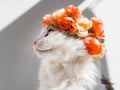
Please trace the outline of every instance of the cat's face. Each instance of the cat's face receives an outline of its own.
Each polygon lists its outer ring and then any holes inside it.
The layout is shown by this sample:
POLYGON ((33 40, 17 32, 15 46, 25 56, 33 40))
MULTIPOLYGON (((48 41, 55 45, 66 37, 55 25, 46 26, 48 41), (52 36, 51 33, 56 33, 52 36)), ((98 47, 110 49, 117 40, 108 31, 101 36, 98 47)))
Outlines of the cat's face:
POLYGON ((45 29, 47 30, 43 30, 43 31, 39 37, 35 40, 34 45, 34 49, 37 54, 40 58, 48 59, 52 58, 53 59, 60 59, 69 60, 75 58, 77 56, 83 56, 87 54, 86 48, 83 42, 80 38, 75 38, 71 36, 69 36, 58 30, 56 29, 59 29, 51 26, 47 28, 45 29))

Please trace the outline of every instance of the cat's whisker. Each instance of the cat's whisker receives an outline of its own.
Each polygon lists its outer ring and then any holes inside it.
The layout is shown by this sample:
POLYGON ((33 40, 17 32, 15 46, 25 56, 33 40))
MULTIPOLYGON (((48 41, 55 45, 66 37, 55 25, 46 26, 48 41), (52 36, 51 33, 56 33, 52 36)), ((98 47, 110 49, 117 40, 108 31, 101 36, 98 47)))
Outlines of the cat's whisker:
POLYGON ((29 48, 27 47, 31 48, 33 46, 29 45, 18 45, 15 47, 20 48, 29 48))
MULTIPOLYGON (((33 49, 33 45, 29 44, 21 44, 21 42, 17 42, 16 45, 16 46, 18 49, 20 53, 18 56, 18 57, 22 57, 23 58, 25 63, 26 63, 27 67, 31 68, 29 67, 31 66, 35 53, 33 49)), ((34 35, 33 32, 32 35, 34 35)))
POLYGON ((31 53, 26 53, 26 55, 25 53, 23 57, 25 61, 25 63, 27 63, 28 64, 31 58, 32 53, 31 55, 31 53))
POLYGON ((34 50, 32 48, 34 47, 29 46, 31 47, 27 46, 29 47, 25 46, 22 46, 17 49, 21 52, 32 51, 34 50))
POLYGON ((26 51, 22 54, 27 55, 28 55, 32 53, 32 51, 26 51))
POLYGON ((29 47, 24 48, 26 47, 22 48, 18 48, 19 50, 24 52, 24 51, 28 50, 28 51, 32 50, 31 51, 33 50, 29 47))
POLYGON ((33 60, 35 53, 36 52, 31 53, 30 59, 31 58, 29 62, 28 63, 28 67, 31 67, 33 60))
POLYGON ((30 67, 33 60, 32 61, 33 57, 33 52, 29 52, 31 53, 26 54, 25 58, 24 56, 25 60, 25 61, 28 67, 30 67))

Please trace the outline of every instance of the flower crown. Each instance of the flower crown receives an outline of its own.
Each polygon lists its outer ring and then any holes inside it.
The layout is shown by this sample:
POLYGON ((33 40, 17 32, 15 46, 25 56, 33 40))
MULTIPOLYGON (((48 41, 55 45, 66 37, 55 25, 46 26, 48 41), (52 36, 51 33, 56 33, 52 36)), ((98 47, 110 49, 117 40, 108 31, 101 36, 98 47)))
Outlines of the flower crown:
POLYGON ((58 27, 60 31, 63 31, 70 35, 76 35, 83 40, 87 48, 89 54, 92 55, 93 55, 94 58, 98 59, 102 57, 104 53, 104 32, 103 25, 102 21, 94 17, 89 20, 88 18, 83 15, 81 10, 80 10, 76 7, 72 5, 70 5, 65 8, 64 8, 54 11, 52 15, 48 14, 43 17, 43 20, 44 26, 48 26, 52 24, 58 27))

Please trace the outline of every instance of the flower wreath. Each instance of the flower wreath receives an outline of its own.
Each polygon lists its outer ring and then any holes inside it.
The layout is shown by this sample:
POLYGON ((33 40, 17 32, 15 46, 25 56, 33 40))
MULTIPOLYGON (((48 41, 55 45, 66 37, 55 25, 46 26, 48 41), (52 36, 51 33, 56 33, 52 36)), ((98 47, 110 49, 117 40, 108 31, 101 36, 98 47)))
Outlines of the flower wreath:
POLYGON ((65 8, 64 8, 54 11, 52 15, 48 14, 43 17, 43 20, 44 26, 48 26, 52 24, 53 24, 58 27, 60 31, 64 31, 68 33, 67 34, 73 35, 77 35, 78 37, 82 39, 85 44, 89 54, 90 54, 91 56, 92 54, 95 59, 100 59, 103 55, 105 50, 104 49, 104 35, 103 22, 97 18, 93 17, 90 20, 81 13, 83 12, 76 7, 72 5, 70 5, 65 8))

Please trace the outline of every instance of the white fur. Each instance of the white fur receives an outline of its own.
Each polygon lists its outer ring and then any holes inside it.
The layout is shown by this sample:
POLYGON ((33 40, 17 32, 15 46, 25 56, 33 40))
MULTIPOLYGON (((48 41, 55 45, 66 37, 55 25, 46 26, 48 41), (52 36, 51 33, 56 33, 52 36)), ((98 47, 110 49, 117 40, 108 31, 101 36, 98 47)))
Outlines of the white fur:
POLYGON ((61 32, 56 31, 52 33, 51 33, 46 37, 38 38, 39 42, 35 46, 34 48, 38 48, 42 50, 49 49, 53 49, 50 51, 44 52, 40 52, 36 51, 37 55, 41 58, 42 58, 40 70, 39 75, 40 85, 39 90, 95 90, 95 89, 100 83, 101 73, 100 75, 99 69, 96 65, 96 63, 95 63, 90 55, 88 55, 86 48, 82 40, 78 38, 78 39, 73 38, 66 35, 61 32))

